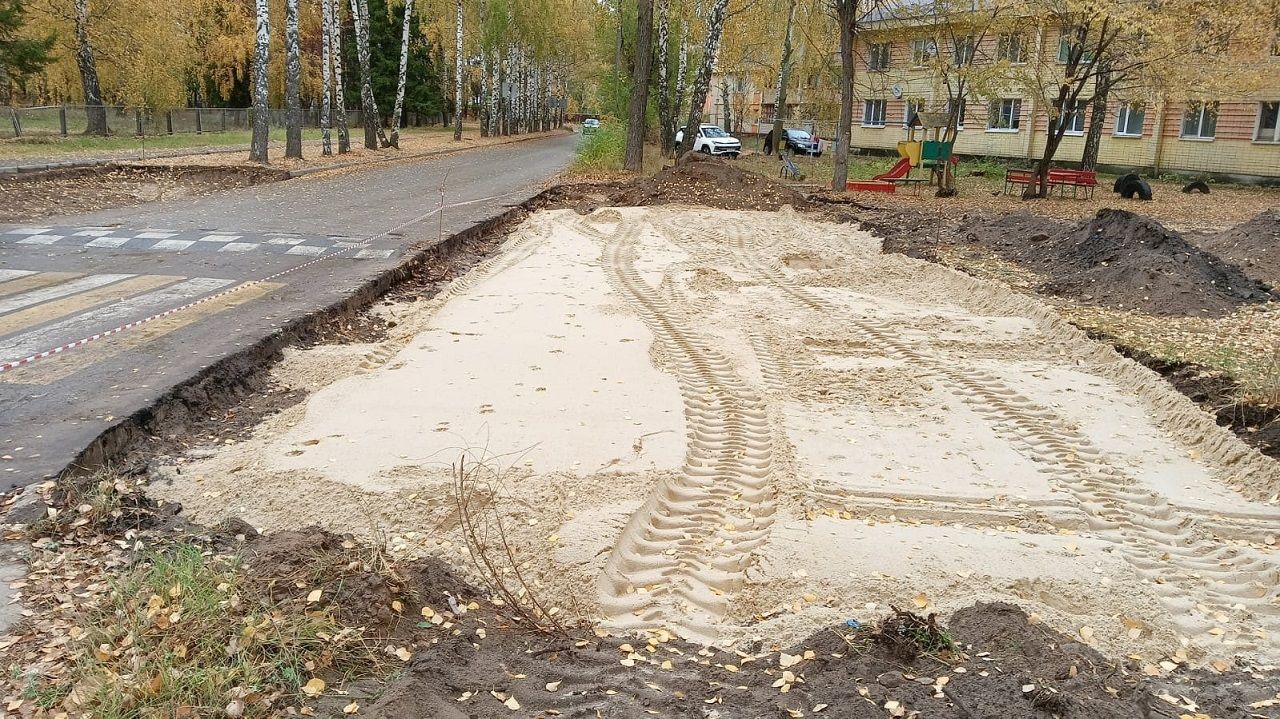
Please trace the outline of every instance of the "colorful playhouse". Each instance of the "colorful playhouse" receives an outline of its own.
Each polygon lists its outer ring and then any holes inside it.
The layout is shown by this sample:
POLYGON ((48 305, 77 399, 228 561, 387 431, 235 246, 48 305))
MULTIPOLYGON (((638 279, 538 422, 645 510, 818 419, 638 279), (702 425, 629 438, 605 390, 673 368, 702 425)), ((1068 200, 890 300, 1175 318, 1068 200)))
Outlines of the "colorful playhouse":
POLYGON ((942 184, 944 167, 947 163, 954 165, 957 161, 952 152, 954 142, 941 142, 940 137, 948 122, 949 116, 944 112, 919 112, 913 119, 912 125, 908 127, 908 139, 897 143, 896 149, 900 159, 890 170, 865 181, 847 181, 846 190, 895 193, 899 185, 942 184), (916 168, 926 169, 930 172, 913 176, 912 171, 916 168), (932 133, 932 139, 916 139, 918 131, 922 138, 932 133))

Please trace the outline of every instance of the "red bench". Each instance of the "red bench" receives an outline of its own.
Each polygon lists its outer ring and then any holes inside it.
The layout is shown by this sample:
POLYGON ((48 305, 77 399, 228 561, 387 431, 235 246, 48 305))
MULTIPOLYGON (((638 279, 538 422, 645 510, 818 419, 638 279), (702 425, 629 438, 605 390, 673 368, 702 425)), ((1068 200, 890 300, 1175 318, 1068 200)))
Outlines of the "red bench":
MULTIPOLYGON (((1059 190, 1060 195, 1064 197, 1066 188, 1070 187, 1073 192, 1073 197, 1080 198, 1080 189, 1084 189, 1084 198, 1091 198, 1098 183, 1095 171, 1059 169, 1050 169, 1047 179, 1050 195, 1055 187, 1059 190)), ((1038 183, 1038 178, 1035 170, 1027 169, 1006 169, 1004 193, 1009 194, 1012 188, 1034 186, 1038 183)))
POLYGON ((1091 198, 1097 185, 1096 172, 1091 170, 1050 169, 1048 180, 1050 187, 1050 193, 1055 186, 1059 188, 1060 196, 1065 197, 1065 189, 1070 186, 1073 191, 1073 197, 1079 198, 1079 191, 1083 188, 1085 199, 1091 198))
POLYGON ((1022 186, 1024 187, 1036 184, 1037 178, 1034 170, 1024 169, 1006 169, 1004 194, 1009 194, 1012 188, 1016 186, 1022 186))

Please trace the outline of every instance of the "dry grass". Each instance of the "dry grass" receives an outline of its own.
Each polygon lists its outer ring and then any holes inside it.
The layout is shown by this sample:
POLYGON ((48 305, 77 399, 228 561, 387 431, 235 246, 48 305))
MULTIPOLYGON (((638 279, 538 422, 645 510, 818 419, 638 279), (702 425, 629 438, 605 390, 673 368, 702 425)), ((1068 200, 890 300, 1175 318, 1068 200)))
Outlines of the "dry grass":
POLYGON ((359 629, 340 626, 328 610, 314 606, 270 603, 245 597, 244 579, 234 558, 214 556, 196 545, 179 544, 147 554, 136 567, 119 578, 103 603, 85 614, 77 639, 83 650, 75 667, 66 704, 105 719, 158 715, 189 716, 235 715, 226 709, 237 704, 244 716, 265 716, 274 705, 297 703, 314 677, 328 672, 372 667, 377 659, 359 629))
POLYGON ((4 705, 12 715, 38 719, 74 716, 101 719, 234 716, 255 717, 277 716, 286 707, 295 714, 318 685, 320 675, 339 678, 374 673, 382 660, 362 629, 342 625, 329 602, 293 585, 277 599, 262 591, 262 583, 247 575, 237 554, 220 554, 156 523, 164 516, 142 496, 142 486, 133 478, 104 470, 95 476, 31 486, 53 509, 37 523, 10 526, 6 540, 28 542, 28 577, 12 586, 21 590, 25 619, 0 640, 0 660, 9 671, 0 682, 4 705))
POLYGON ((1245 307, 1224 318, 1156 317, 1140 313, 1063 303, 1058 310, 1079 326, 1110 337, 1117 344, 1134 348, 1170 362, 1200 365, 1230 377, 1237 382, 1238 401, 1265 406, 1280 406, 1280 307, 1273 304, 1245 307))

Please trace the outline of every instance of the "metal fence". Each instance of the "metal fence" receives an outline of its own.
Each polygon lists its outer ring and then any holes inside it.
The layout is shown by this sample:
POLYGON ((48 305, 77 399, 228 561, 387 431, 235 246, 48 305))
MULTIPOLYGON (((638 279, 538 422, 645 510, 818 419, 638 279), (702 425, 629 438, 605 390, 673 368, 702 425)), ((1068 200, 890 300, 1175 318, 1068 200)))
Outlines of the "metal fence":
MULTIPOLYGON (((192 133, 209 133, 250 130, 253 108, 183 108, 168 110, 155 110, 106 105, 105 116, 109 134, 135 136, 153 136, 192 133)), ((66 136, 86 133, 89 123, 90 107, 73 105, 14 107, 0 106, 0 138, 35 136, 66 136)), ((303 127, 319 128, 321 112, 319 108, 305 108, 301 110, 303 127)), ((408 112, 406 119, 409 126, 438 123, 439 116, 408 112)), ((271 128, 285 127, 286 110, 271 109, 269 121, 271 128)), ((363 127, 363 115, 360 109, 347 109, 348 127, 363 127)))

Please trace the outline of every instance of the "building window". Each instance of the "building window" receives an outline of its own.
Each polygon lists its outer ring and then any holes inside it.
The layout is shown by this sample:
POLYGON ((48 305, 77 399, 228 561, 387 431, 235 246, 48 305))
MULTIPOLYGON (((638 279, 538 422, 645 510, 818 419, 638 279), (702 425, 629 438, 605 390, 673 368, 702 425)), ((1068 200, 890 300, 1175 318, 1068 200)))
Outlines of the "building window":
MULTIPOLYGON (((1063 26, 1059 37, 1058 62, 1064 64, 1070 61, 1072 50, 1081 46, 1081 41, 1078 37, 1079 29, 1067 26, 1063 26)), ((1083 41, 1080 59, 1081 63, 1092 63, 1092 49, 1088 45, 1087 36, 1083 41)))
POLYGON ((1189 104, 1184 116, 1181 137, 1191 139, 1213 139, 1216 134, 1216 125, 1218 114, 1218 102, 1193 102, 1189 104))
POLYGON ((1006 33, 999 35, 997 42, 997 59, 1007 61, 1013 64, 1019 64, 1025 62, 1024 54, 1025 46, 1024 39, 1021 33, 1006 33))
POLYGON ((1260 102, 1257 129, 1255 133, 1255 141, 1259 142, 1280 143, 1280 101, 1260 102))
POLYGON ((924 110, 925 102, 923 99, 908 99, 905 104, 903 127, 910 127, 915 123, 920 112, 924 110))
POLYGON ((888 69, 890 64, 890 50, 891 46, 888 42, 869 45, 868 65, 868 69, 874 71, 882 71, 888 69))
POLYGON ((1115 134, 1119 136, 1136 137, 1141 137, 1145 116, 1144 104, 1139 103, 1121 102, 1118 107, 1115 134))
POLYGON ((972 64, 975 55, 976 43, 974 36, 969 36, 955 39, 955 45, 954 62, 956 66, 962 66, 972 64))
POLYGON ((862 123, 864 127, 883 127, 885 124, 885 120, 887 101, 882 99, 875 100, 869 99, 864 101, 864 113, 862 123))
POLYGON ((937 47, 935 42, 931 39, 917 39, 912 41, 911 45, 912 57, 912 63, 915 67, 924 65, 937 55, 937 47))
POLYGON ((1076 135, 1083 134, 1084 128, 1084 115, 1082 110, 1085 101, 1077 100, 1068 102, 1063 109, 1060 121, 1065 127, 1065 134, 1070 135, 1076 135))
POLYGON ((1001 99, 992 101, 989 108, 988 129, 993 130, 1016 131, 1020 126, 1021 99, 1001 99))

